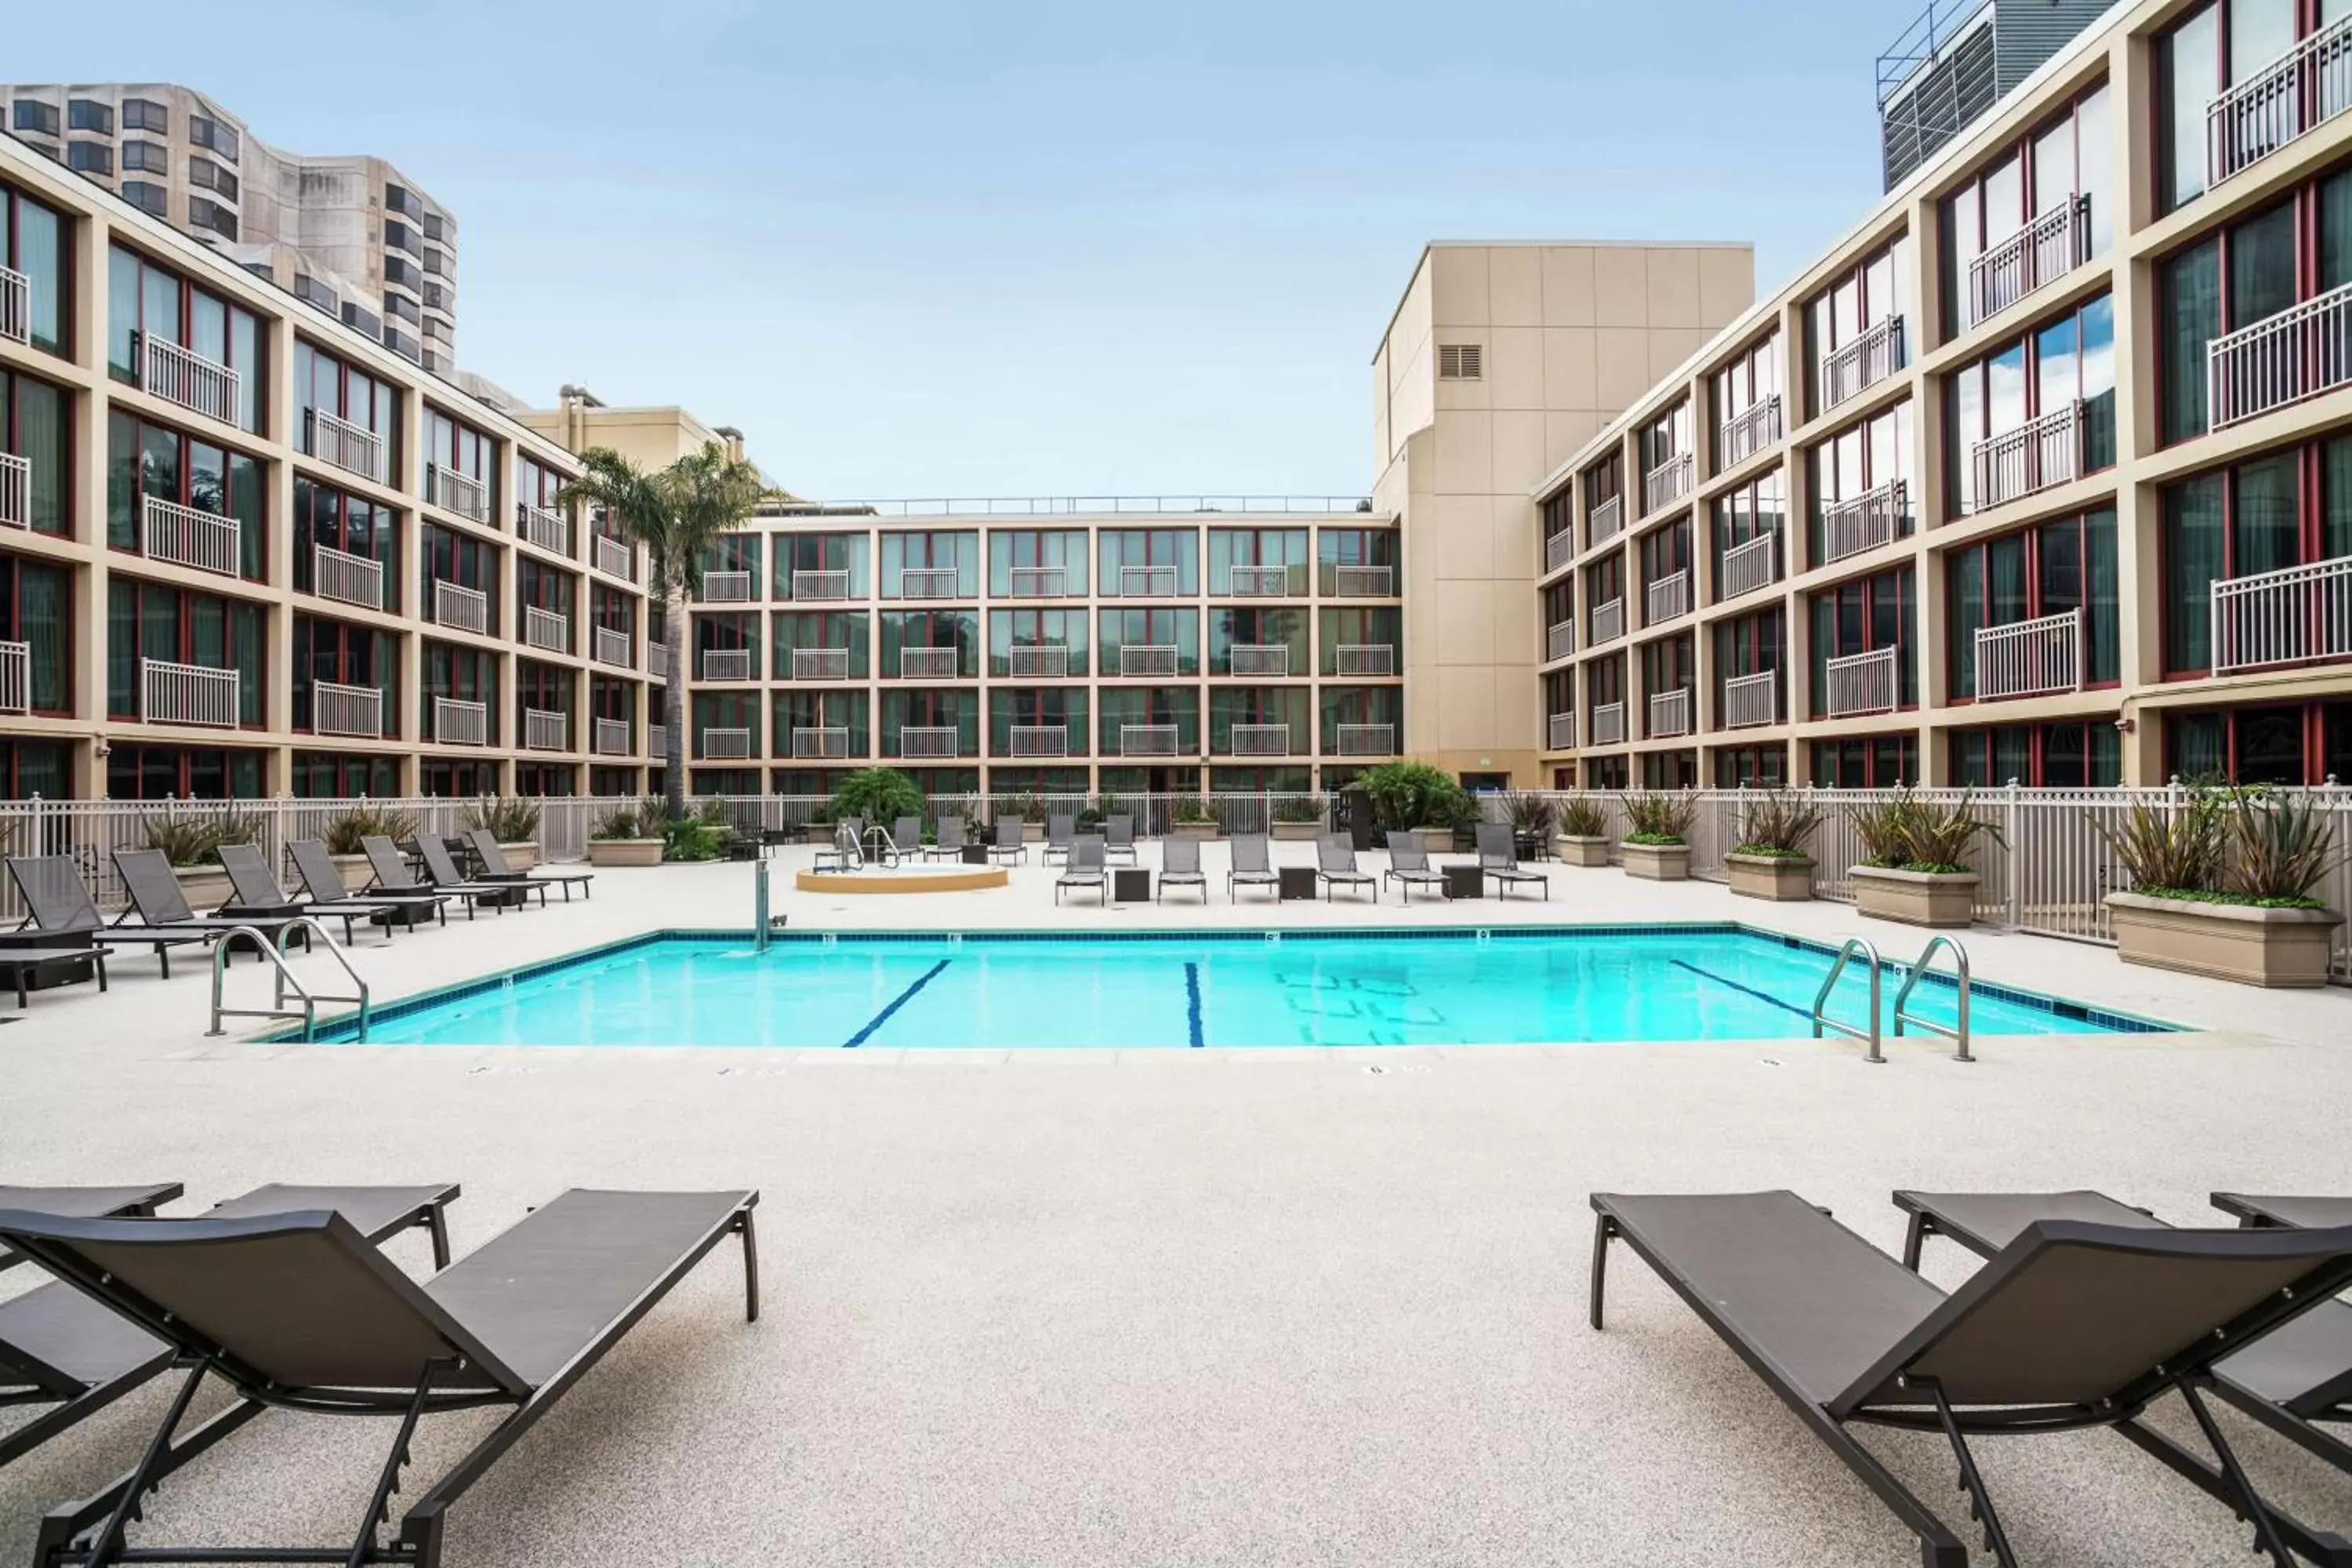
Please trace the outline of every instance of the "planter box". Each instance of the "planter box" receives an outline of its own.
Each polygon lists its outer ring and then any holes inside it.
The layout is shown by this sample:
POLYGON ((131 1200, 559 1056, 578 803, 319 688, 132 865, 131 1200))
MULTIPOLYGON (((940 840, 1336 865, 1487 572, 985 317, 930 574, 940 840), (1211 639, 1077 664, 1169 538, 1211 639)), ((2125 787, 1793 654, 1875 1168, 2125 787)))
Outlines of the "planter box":
POLYGON ((1641 879, 1668 881, 1688 879, 1689 847, 1687 844, 1649 845, 1627 841, 1621 844, 1623 869, 1628 875, 1641 879))
POLYGON ((1276 821, 1272 826, 1272 838, 1277 841, 1298 842, 1315 842, 1328 830, 1321 822, 1296 822, 1276 821))
POLYGON ((1887 868, 1855 866, 1851 870, 1859 911, 1864 915, 1922 927, 1943 929, 1965 928, 1972 924, 1975 897, 1979 879, 1975 873, 1923 873, 1887 868))
POLYGON ((1606 868, 1609 864, 1609 839, 1604 836, 1591 837, 1561 835, 1555 838, 1556 857, 1563 866, 1583 868, 1606 868))
POLYGON ((1170 834, 1173 837, 1204 842, 1216 840, 1222 837, 1222 826, 1215 823, 1175 823, 1171 826, 1170 834))
POLYGON ((373 870, 368 857, 363 853, 343 855, 331 855, 331 858, 347 890, 356 892, 367 887, 373 879, 373 870))
POLYGON ((834 841, 835 825, 828 823, 823 824, 812 822, 803 824, 800 828, 800 842, 803 845, 812 845, 830 847, 834 841))
POLYGON ((1456 849, 1455 830, 1450 826, 1424 826, 1414 829, 1421 837, 1424 851, 1429 854, 1454 853, 1456 849))
POLYGON ((534 841, 509 842, 500 841, 500 848, 509 869, 519 871, 528 870, 541 863, 540 846, 534 841))
POLYGON ((2328 983, 2333 931, 2344 919, 2333 910, 2260 908, 2153 898, 2122 891, 2105 898, 2122 961, 2263 987, 2320 987, 2328 983))
POLYGON ((173 868, 173 874, 189 906, 199 915, 208 915, 233 899, 234 889, 226 870, 216 865, 173 868))
POLYGON ((1815 862, 1809 858, 1786 858, 1735 854, 1727 855, 1729 890, 1735 895, 1777 901, 1797 901, 1811 900, 1815 862))
POLYGON ((665 842, 661 837, 649 838, 605 839, 589 839, 586 846, 589 863, 596 867, 646 867, 659 864, 665 842))

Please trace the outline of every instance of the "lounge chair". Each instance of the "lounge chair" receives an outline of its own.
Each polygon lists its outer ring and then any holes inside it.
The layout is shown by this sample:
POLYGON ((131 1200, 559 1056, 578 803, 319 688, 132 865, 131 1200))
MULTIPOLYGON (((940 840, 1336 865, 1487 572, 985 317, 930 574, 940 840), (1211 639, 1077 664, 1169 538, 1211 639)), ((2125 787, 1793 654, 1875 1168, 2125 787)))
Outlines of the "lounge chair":
POLYGON ((950 811, 939 818, 935 845, 919 847, 919 852, 926 859, 960 859, 966 843, 965 819, 958 813, 950 811))
POLYGON ((1092 888, 1102 903, 1108 903, 1108 882, 1105 843, 1102 835, 1086 834, 1075 837, 1064 875, 1057 879, 1055 887, 1055 902, 1058 904, 1064 888, 1092 888))
POLYGON ((1207 879, 1201 868, 1200 840, 1187 837, 1170 837, 1162 841, 1162 865, 1159 879, 1156 897, 1161 900, 1171 886, 1196 886, 1201 889, 1204 905, 1209 898, 1207 879))
POLYGON ((2032 1221, 1958 1291, 1947 1295, 1793 1192, 1694 1196, 1591 1194, 1596 1221, 1591 1278, 1591 1323, 1601 1329, 1608 1243, 1621 1239, 1662 1277, 1916 1537, 1926 1568, 1967 1568, 1970 1554, 1954 1532, 1854 1437, 1852 1426, 1874 1425, 1942 1433, 1949 1442, 1972 1512, 2002 1568, 2018 1564, 1967 1444, 1969 1434, 2056 1432, 2106 1425, 2130 1433, 2151 1399, 2178 1391, 2221 1460, 2234 1510, 2250 1520, 2278 1568, 2293 1568, 2276 1517, 2247 1480, 2201 1399, 2218 1363, 2352 1284, 2352 1229, 2294 1232, 2170 1231, 2062 1219, 2032 1221))
POLYGON ((496 901, 501 900, 527 907, 529 894, 536 890, 541 909, 545 907, 547 884, 534 880, 513 881, 469 879, 457 865, 445 841, 431 833, 420 833, 412 840, 432 886, 442 891, 459 895, 469 893, 496 901))
MULTIPOLYGON (((240 928, 248 928, 282 951, 290 937, 299 937, 306 950, 310 944, 310 932, 296 928, 302 915, 289 908, 249 907, 236 903, 221 906, 225 912, 201 917, 191 909, 166 855, 155 849, 116 849, 111 856, 142 925, 163 929, 207 928, 226 940, 240 928)), ((128 911, 116 924, 129 918, 128 911)))
MULTIPOLYGON (((173 1363, 174 1347, 68 1284, 52 1281, 0 1304, 0 1404, 53 1406, 0 1437, 0 1467, 5 1467, 139 1386, 173 1363)), ((436 1268, 448 1260, 444 1207, 460 1194, 456 1184, 409 1187, 344 1188, 265 1186, 215 1208, 208 1220, 301 1210, 333 1210, 372 1245, 414 1226, 432 1234, 436 1268)), ((68 1222, 105 1218, 118 1224, 186 1225, 151 1218, 157 1205, 180 1195, 182 1188, 175 1183, 163 1187, 57 1189, 0 1187, 0 1211, 68 1222)))
POLYGON ((388 836, 372 835, 361 838, 374 880, 372 891, 377 895, 392 897, 430 895, 445 899, 454 897, 463 900, 469 921, 474 918, 477 903, 486 901, 501 913, 508 903, 516 900, 515 889, 489 885, 444 885, 413 880, 396 846, 388 836))
MULTIPOLYGON (((354 921, 373 918, 379 910, 380 905, 355 901, 330 904, 312 900, 299 901, 288 893, 269 868, 259 849, 251 844, 223 844, 218 849, 221 864, 229 876, 236 900, 236 907, 293 910, 314 919, 341 918, 347 946, 352 942, 354 921)), ((393 934, 387 921, 387 941, 393 934)))
POLYGON ((562 887, 568 903, 572 885, 582 886, 583 899, 592 896, 588 889, 595 873, 585 870, 524 870, 512 868, 493 832, 486 828, 467 829, 465 837, 481 868, 475 880, 497 884, 501 883, 562 887))
POLYGON ((912 859, 919 856, 922 847, 922 819, 919 815, 896 817, 890 834, 892 858, 896 860, 912 859))
POLYGON ((1370 896, 1377 902, 1378 886, 1374 879, 1357 867, 1352 841, 1346 835, 1326 834, 1318 837, 1317 875, 1323 885, 1328 903, 1338 886, 1361 887, 1370 890, 1370 896))
MULTIPOLYGON (((273 1405, 326 1415, 398 1417, 380 1479, 352 1541, 310 1560, 440 1565, 448 1509, 709 1251, 732 1234, 742 1239, 749 1317, 759 1312, 751 1192, 627 1193, 575 1190, 562 1194, 423 1285, 389 1262, 351 1221, 326 1208, 240 1218, 70 1220, 19 1212, 0 1213, 0 1238, 165 1344, 162 1353, 190 1369, 138 1466, 96 1496, 51 1510, 38 1530, 37 1556, 96 1565, 120 1560, 124 1526, 157 1484, 273 1405), (410 1500, 392 1545, 378 1541, 421 1417, 489 1405, 510 1408, 441 1479, 410 1500), (229 1407, 175 1437, 199 1384, 215 1372, 240 1395, 229 1407)), ((141 1544, 139 1562, 293 1561, 298 1552, 141 1544)))
POLYGON ((2235 1217, 2240 1225, 2249 1227, 2319 1228, 2352 1225, 2352 1196, 2258 1195, 2230 1192, 2214 1192, 2210 1200, 2213 1206, 2235 1217))
POLYGON ((1540 889, 1542 898, 1549 900, 1549 879, 1544 874, 1524 868, 1517 859, 1516 837, 1510 825, 1502 823, 1479 823, 1475 829, 1475 841, 1480 870, 1497 885, 1497 897, 1507 897, 1511 886, 1532 883, 1540 889))
POLYGON ((1108 815, 1104 820, 1105 852, 1108 859, 1123 859, 1129 865, 1138 864, 1138 852, 1135 833, 1135 818, 1131 813, 1108 815))
POLYGON ((1075 815, 1049 815, 1047 820, 1047 838, 1041 858, 1044 864, 1052 864, 1057 855, 1066 863, 1076 837, 1077 818, 1075 815))
POLYGON ((1009 858, 1022 864, 1026 863, 1025 819, 1018 816, 997 817, 993 826, 993 838, 989 849, 989 858, 992 864, 1001 858, 1009 858))
POLYGON ((1446 890, 1446 879, 1443 873, 1432 868, 1428 860, 1425 846, 1417 829, 1389 830, 1385 837, 1390 864, 1383 875, 1383 884, 1391 879, 1400 883, 1401 901, 1409 903, 1411 890, 1415 887, 1433 887, 1443 893, 1446 890))
POLYGON ((387 922, 415 926, 418 915, 437 915, 445 927, 447 897, 427 889, 398 891, 373 890, 354 895, 347 887, 332 857, 321 840, 307 839, 291 841, 287 848, 311 902, 331 907, 348 904, 366 904, 384 913, 387 922))
MULTIPOLYGON (((79 933, 100 946, 144 945, 152 948, 159 959, 163 976, 168 979, 171 947, 213 942, 225 930, 216 922, 193 922, 182 927, 109 927, 68 856, 9 858, 6 866, 23 898, 27 912, 29 928, 44 935, 62 937, 79 933)), ((18 972, 20 992, 24 973, 18 972)))
POLYGON ((105 968, 107 951, 91 941, 70 946, 63 939, 53 944, 0 942, 0 985, 12 985, 16 993, 16 1005, 20 1012, 28 1005, 28 992, 37 981, 46 984, 75 984, 95 979, 101 993, 110 988, 105 968), (57 971, 79 971, 58 975, 57 971))
POLYGON ((831 847, 817 849, 814 858, 813 869, 816 871, 846 871, 864 865, 864 852, 857 833, 848 819, 835 824, 831 847))
POLYGON ((1235 835, 1231 841, 1228 888, 1229 901, 1237 901, 1235 891, 1237 886, 1262 886, 1274 889, 1279 900, 1280 878, 1270 865, 1270 839, 1264 834, 1235 835))

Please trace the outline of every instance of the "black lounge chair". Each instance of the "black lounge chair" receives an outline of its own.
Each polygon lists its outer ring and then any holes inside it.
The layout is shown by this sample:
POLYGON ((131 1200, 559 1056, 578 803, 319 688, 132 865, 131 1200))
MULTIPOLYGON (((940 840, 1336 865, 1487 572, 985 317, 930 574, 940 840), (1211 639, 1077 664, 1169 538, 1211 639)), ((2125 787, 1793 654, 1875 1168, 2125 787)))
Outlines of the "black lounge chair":
POLYGON ((537 891, 541 908, 545 907, 546 886, 529 882, 485 881, 467 878, 458 867, 446 844, 430 833, 421 833, 412 841, 430 884, 441 891, 480 898, 496 905, 505 903, 527 906, 530 892, 537 891))
POLYGON ((2352 1196, 2260 1195, 2218 1191, 2210 1195, 2213 1206, 2235 1217, 2242 1226, 2252 1227, 2318 1228, 2352 1225, 2352 1196))
POLYGON ((1497 897, 1507 897, 1512 885, 1537 884, 1547 901, 1549 897, 1549 879, 1544 874, 1524 868, 1517 860, 1516 837, 1510 825, 1499 823, 1480 823, 1475 826, 1475 837, 1479 868, 1486 878, 1497 883, 1497 897))
POLYGON ((1383 882, 1394 880, 1400 883, 1401 902, 1409 903, 1411 891, 1414 887, 1435 887, 1442 894, 1447 889, 1444 874, 1432 868, 1428 860, 1425 844, 1416 829, 1389 830, 1385 837, 1390 864, 1383 875, 1383 882))
MULTIPOLYGON (((0 1304, 0 1404, 54 1406, 0 1437, 0 1468, 12 1462, 145 1383, 175 1361, 175 1347, 68 1284, 52 1281, 0 1304)), ((444 1207, 460 1194, 456 1184, 406 1187, 265 1186, 220 1205, 205 1217, 211 1221, 304 1210, 333 1210, 372 1245, 414 1226, 430 1231, 436 1268, 447 1263, 444 1207)), ((48 1189, 0 1187, 0 1212, 70 1223, 102 1218, 117 1224, 171 1226, 202 1222, 154 1220, 155 1205, 181 1194, 180 1186, 146 1189, 48 1189)))
POLYGON ((1018 816, 996 818, 993 826, 993 837, 988 851, 992 864, 1001 858, 1009 858, 1022 864, 1026 864, 1027 849, 1025 838, 1026 821, 1018 816))
POLYGON ((1280 896, 1280 877, 1271 867, 1270 839, 1264 834, 1242 834, 1234 836, 1231 842, 1228 883, 1228 901, 1237 901, 1235 891, 1237 886, 1262 886, 1275 890, 1277 900, 1280 896))
MULTIPOLYGON (((229 876, 239 908, 291 910, 314 919, 341 918, 347 946, 353 941, 354 921, 372 918, 380 910, 378 905, 352 901, 336 904, 323 903, 314 899, 297 900, 288 893, 268 867, 259 849, 251 844, 222 845, 219 849, 221 864, 229 876)), ((387 941, 392 934, 387 921, 387 941)))
POLYGON ((895 817, 889 834, 888 859, 892 863, 914 858, 919 856, 922 847, 922 817, 919 815, 895 817))
POLYGON ((1130 866, 1138 864, 1138 850, 1135 834, 1135 818, 1131 813, 1109 814, 1104 819, 1105 851, 1108 859, 1122 859, 1130 866))
POLYGON ((1071 853, 1076 834, 1077 818, 1075 814, 1048 814, 1046 843, 1041 857, 1042 863, 1051 865, 1058 855, 1066 863, 1071 853))
POLYGON ((414 880, 396 846, 388 836, 372 835, 362 837, 362 849, 368 858, 373 880, 370 896, 458 898, 463 900, 469 921, 474 918, 477 903, 487 901, 499 912, 518 897, 513 889, 485 885, 444 886, 414 880))
POLYGON ((1854 1437, 1852 1426, 1872 1425, 1942 1433, 1950 1445, 1971 1510, 2001 1568, 2018 1567, 1966 1438, 2113 1426, 2132 1437, 2140 1414, 2160 1394, 2178 1392, 2219 1458, 2230 1506, 2249 1520, 2277 1568, 2294 1568, 2279 1518, 2250 1483, 2203 1401, 2219 1363, 2352 1284, 2352 1231, 2176 1231, 2063 1219, 2032 1220, 1971 1279, 1949 1296, 1790 1191, 1700 1196, 1596 1194, 1590 1321, 1601 1329, 1608 1243, 1621 1239, 1662 1277, 1917 1538, 1925 1568, 1968 1568, 1969 1553, 1951 1530, 1854 1437))
POLYGON ((1378 900, 1378 885, 1374 878, 1358 868, 1352 841, 1346 835, 1326 834, 1318 838, 1318 877, 1323 886, 1327 901, 1330 901, 1337 888, 1343 885, 1366 889, 1374 901, 1378 900))
POLYGON ((101 993, 109 990, 105 949, 87 941, 78 946, 61 942, 49 945, 0 942, 0 973, 16 992, 16 1005, 20 1012, 28 1005, 28 993, 37 980, 48 984, 71 984, 95 979, 101 993), (44 977, 60 970, 70 971, 60 978, 44 982, 44 977))
POLYGON ((315 839, 291 840, 287 848, 311 903, 333 907, 348 904, 364 904, 383 912, 388 923, 415 926, 418 916, 436 916, 445 927, 447 898, 428 889, 394 892, 372 890, 355 894, 350 890, 324 842, 315 839))
POLYGON ((90 942, 106 946, 151 946, 158 958, 163 977, 169 978, 170 949, 175 946, 213 942, 225 929, 216 923, 193 923, 180 927, 108 927, 72 860, 65 856, 8 858, 6 866, 22 896, 28 916, 26 926, 43 935, 64 936, 81 932, 90 942))
POLYGON ((593 872, 583 870, 521 870, 512 868, 494 834, 487 828, 467 829, 465 837, 481 868, 477 879, 492 883, 509 883, 561 887, 568 903, 572 885, 582 886, 583 898, 591 897, 587 885, 593 880, 593 872))
POLYGON ((1108 901, 1108 879, 1106 866, 1106 848, 1102 835, 1085 834, 1073 838, 1069 858, 1063 875, 1055 880, 1054 894, 1057 905, 1065 888, 1090 888, 1097 892, 1098 900, 1106 905, 1108 901))
POLYGON ((935 844, 919 847, 919 852, 924 859, 960 859, 966 844, 966 831, 964 820, 959 813, 949 811, 939 816, 935 844))
MULTIPOLYGON (((165 854, 156 849, 116 849, 111 856, 141 921, 145 927, 165 929, 205 928, 227 940, 240 928, 248 928, 282 951, 290 937, 299 937, 306 951, 310 944, 310 932, 297 929, 300 914, 290 907, 249 907, 236 903, 222 906, 222 912, 202 917, 191 908, 165 854)), ((116 924, 121 930, 129 911, 116 924)))
POLYGON ((1204 905, 1209 898, 1207 879, 1202 869, 1200 840, 1186 837, 1171 837, 1162 841, 1162 864, 1155 897, 1164 901, 1164 893, 1171 886, 1196 886, 1201 889, 1204 905))
POLYGON ((759 1315, 752 1192, 634 1193, 567 1191, 421 1286, 381 1256, 350 1221, 325 1208, 244 1218, 73 1220, 0 1211, 0 1238, 159 1340, 186 1375, 139 1465, 100 1494, 51 1510, 37 1535, 36 1561, 100 1565, 124 1560, 124 1529, 157 1484, 271 1405, 321 1414, 399 1417, 378 1482, 350 1544, 331 1551, 138 1545, 135 1562, 324 1561, 439 1568, 448 1509, 712 1248, 731 1234, 742 1238, 749 1318, 759 1315), (379 1542, 417 1424, 425 1415, 500 1405, 510 1411, 438 1480, 410 1501, 392 1543, 379 1542), (226 1379, 240 1397, 181 1436, 174 1433, 208 1373, 226 1379))

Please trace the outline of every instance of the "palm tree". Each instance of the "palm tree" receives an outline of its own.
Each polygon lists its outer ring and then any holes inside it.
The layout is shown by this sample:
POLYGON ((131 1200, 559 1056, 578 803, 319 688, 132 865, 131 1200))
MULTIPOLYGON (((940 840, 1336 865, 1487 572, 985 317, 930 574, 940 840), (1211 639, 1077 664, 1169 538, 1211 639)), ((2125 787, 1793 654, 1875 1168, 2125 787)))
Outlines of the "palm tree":
POLYGON ((685 606, 695 563, 710 542, 740 528, 761 501, 773 496, 756 466, 713 442, 654 473, 610 448, 594 447, 582 455, 585 472, 559 495, 559 503, 583 502, 604 509, 625 535, 646 547, 649 563, 648 584, 652 606, 662 615, 669 660, 664 703, 667 741, 664 766, 666 807, 670 819, 685 817, 686 694, 688 673, 685 606))

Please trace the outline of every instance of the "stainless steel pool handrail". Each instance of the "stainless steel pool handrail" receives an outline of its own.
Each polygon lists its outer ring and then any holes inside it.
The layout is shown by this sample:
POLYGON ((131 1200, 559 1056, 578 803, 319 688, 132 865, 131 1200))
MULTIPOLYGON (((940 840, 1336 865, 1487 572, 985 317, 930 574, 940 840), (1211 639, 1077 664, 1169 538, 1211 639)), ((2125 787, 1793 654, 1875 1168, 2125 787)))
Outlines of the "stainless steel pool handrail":
POLYGON ((371 991, 321 923, 310 917, 296 917, 282 925, 276 944, 257 926, 240 924, 221 937, 214 945, 210 1037, 223 1036, 222 1020, 227 1016, 302 1018, 302 1038, 306 1044, 314 1040, 319 1002, 354 1002, 360 1009, 356 1040, 365 1040, 371 1015, 371 991), (225 972, 233 942, 247 937, 275 972, 274 1007, 268 1009, 236 1009, 224 1006, 225 972), (308 945, 314 950, 320 942, 356 988, 356 995, 314 995, 285 962, 284 943, 297 929, 316 936, 308 945), (296 1010, 285 1006, 289 989, 302 998, 303 1005, 296 1010))
POLYGON ((1813 1038, 1822 1038, 1826 1028, 1867 1044, 1866 1063, 1884 1063, 1880 1031, 1883 962, 1874 945, 1864 938, 1853 937, 1845 940, 1816 994, 1811 1013, 1813 1038), (1864 1029, 1827 1016, 1826 1005, 1847 964, 1858 952, 1868 963, 1869 991, 1868 1027, 1864 1029))
POLYGON ((1895 1035, 1903 1037, 1906 1023, 1955 1041, 1954 1059, 1964 1062, 1976 1061, 1970 1050, 1969 1017, 1970 1003, 1970 967, 1966 950, 1957 940, 1942 933, 1930 938, 1896 993, 1893 1016, 1895 1035), (1951 953, 1957 976, 1958 995, 1956 1026, 1948 1027, 1932 1019, 1907 1015, 1906 1006, 1913 991, 1940 948, 1951 953))

